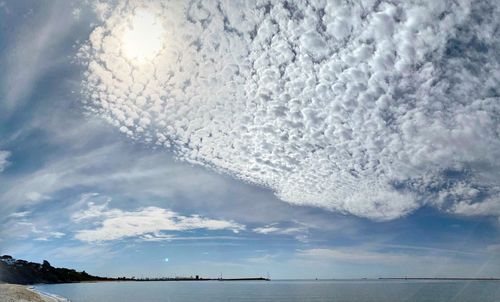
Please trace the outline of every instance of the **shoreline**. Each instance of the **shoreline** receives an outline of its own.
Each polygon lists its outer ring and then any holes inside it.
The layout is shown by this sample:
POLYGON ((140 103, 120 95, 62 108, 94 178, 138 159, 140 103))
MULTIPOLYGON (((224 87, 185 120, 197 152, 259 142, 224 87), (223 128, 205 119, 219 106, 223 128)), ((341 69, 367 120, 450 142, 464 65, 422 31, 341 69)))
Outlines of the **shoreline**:
POLYGON ((62 301, 68 302, 69 300, 58 296, 42 292, 37 290, 31 286, 11 284, 0 284, 0 302, 64 302, 62 301))
POLYGON ((33 286, 26 286, 27 290, 28 290, 44 298, 48 301, 55 302, 69 302, 70 300, 60 296, 53 294, 45 292, 38 290, 33 286))

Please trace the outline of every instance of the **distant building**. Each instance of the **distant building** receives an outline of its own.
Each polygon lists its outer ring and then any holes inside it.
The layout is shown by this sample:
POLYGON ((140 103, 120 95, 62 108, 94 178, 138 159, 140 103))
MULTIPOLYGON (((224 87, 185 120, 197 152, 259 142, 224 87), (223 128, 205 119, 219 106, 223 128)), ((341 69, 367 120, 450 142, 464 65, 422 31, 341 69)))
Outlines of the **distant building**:
POLYGON ((196 275, 195 278, 197 280, 199 280, 199 275, 196 275))
POLYGON ((16 261, 17 260, 8 255, 5 255, 0 257, 0 261, 1 261, 9 265, 13 265, 16 261))
POLYGON ((29 263, 27 262, 29 261, 23 260, 15 260, 14 262, 16 266, 24 266, 29 263))

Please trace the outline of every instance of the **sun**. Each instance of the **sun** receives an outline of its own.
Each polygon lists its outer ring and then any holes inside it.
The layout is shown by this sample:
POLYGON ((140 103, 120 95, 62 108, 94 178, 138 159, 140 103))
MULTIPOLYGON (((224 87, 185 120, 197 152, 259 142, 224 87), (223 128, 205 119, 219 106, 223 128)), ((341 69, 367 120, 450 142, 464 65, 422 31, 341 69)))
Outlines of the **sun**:
POLYGON ((164 35, 165 31, 159 19, 150 11, 142 9, 138 9, 132 17, 129 25, 123 36, 122 45, 123 54, 134 63, 142 63, 146 61, 151 61, 160 52, 164 45, 164 35))

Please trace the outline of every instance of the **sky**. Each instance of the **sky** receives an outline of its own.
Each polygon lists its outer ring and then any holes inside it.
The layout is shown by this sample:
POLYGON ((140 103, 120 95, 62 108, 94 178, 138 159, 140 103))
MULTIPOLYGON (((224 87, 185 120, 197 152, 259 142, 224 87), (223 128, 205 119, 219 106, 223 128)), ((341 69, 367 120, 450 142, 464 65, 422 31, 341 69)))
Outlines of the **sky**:
POLYGON ((500 4, 495 1, 320 1, 61 1, 0 1, 0 254, 37 262, 47 259, 53 266, 73 268, 102 276, 154 277, 163 276, 246 277, 305 278, 448 277, 500 277, 500 20, 500 4))

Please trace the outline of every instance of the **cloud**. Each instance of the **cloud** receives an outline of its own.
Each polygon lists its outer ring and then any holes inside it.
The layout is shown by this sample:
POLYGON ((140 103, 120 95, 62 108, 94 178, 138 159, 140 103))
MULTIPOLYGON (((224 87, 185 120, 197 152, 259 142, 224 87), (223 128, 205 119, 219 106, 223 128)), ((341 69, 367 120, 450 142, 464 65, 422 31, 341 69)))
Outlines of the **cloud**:
POLYGON ((5 12, 3 13, 9 14, 10 12, 9 8, 7 6, 5 1, 0 1, 0 9, 1 9, 5 12))
POLYGON ((294 236, 298 240, 303 242, 307 242, 308 238, 309 226, 305 224, 301 223, 291 223, 283 224, 277 223, 273 223, 260 227, 254 228, 252 231, 259 234, 268 235, 283 235, 294 236))
POLYGON ((431 205, 449 212, 479 214, 489 214, 478 210, 488 198, 500 194, 500 121, 499 83, 500 71, 498 19, 499 7, 497 1, 427 1, 418 3, 374 1, 345 2, 333 1, 292 2, 284 1, 262 4, 244 1, 182 2, 129 1, 106 9, 107 19, 93 30, 78 56, 86 67, 83 91, 89 112, 105 119, 131 138, 170 149, 182 160, 199 164, 272 189, 283 200, 293 204, 314 206, 377 220, 390 220, 406 215, 424 205, 431 205), (152 61, 139 64, 124 56, 123 39, 138 8, 152 12, 163 25, 165 40, 163 47, 152 61))
POLYGON ((97 205, 93 203, 88 203, 88 209, 80 213, 73 214, 72 219, 76 222, 80 222, 91 219, 98 219, 100 226, 94 229, 86 229, 77 231, 75 237, 77 239, 86 242, 95 242, 116 240, 129 237, 141 237, 148 241, 153 241, 154 238, 163 240, 173 238, 168 235, 160 234, 160 232, 169 231, 183 231, 199 229, 214 230, 230 230, 236 233, 245 228, 244 226, 231 221, 211 219, 202 217, 198 215, 184 216, 172 211, 157 207, 151 207, 141 208, 135 211, 125 211, 118 209, 110 209, 106 204, 102 205, 97 205))
POLYGON ((266 227, 261 227, 253 229, 254 232, 262 234, 267 234, 274 233, 280 231, 281 231, 281 229, 277 227, 269 226, 264 226, 266 227))
MULTIPOLYGON (((400 267, 410 266, 419 267, 419 271, 423 267, 429 270, 427 276, 433 275, 445 267, 456 265, 458 267, 464 264, 469 265, 474 262, 491 262, 487 259, 488 254, 483 251, 473 252, 428 247, 410 246, 396 246, 392 249, 372 246, 357 246, 353 247, 323 248, 314 248, 297 250, 296 254, 299 258, 310 261, 319 262, 345 263, 365 265, 376 265, 400 267)), ((476 263, 475 271, 482 266, 476 263)))
POLYGON ((23 218, 27 216, 32 212, 28 211, 23 211, 21 212, 16 212, 9 215, 7 216, 10 218, 23 218))
POLYGON ((42 225, 28 219, 27 218, 25 212, 15 213, 9 216, 10 220, 3 224, 2 237, 13 239, 26 239, 30 238, 37 241, 48 241, 54 239, 58 239, 63 237, 67 234, 59 231, 54 231, 50 226, 42 225))
POLYGON ((11 154, 9 151, 1 150, 0 151, 0 172, 3 172, 6 167, 7 167, 10 162, 8 160, 11 154))
MULTIPOLYGON (((70 116, 62 111, 47 120, 54 113, 37 115, 35 121, 23 124, 24 140, 13 142, 21 152, 33 150, 33 146, 41 144, 55 151, 47 153, 41 152, 36 159, 37 164, 27 166, 22 173, 0 173, 0 200, 0 211, 4 216, 17 211, 43 209, 57 202, 60 211, 64 205, 74 204, 87 205, 78 201, 81 194, 87 192, 98 192, 106 196, 112 196, 116 200, 135 200, 137 208, 151 205, 168 208, 180 213, 196 213, 208 217, 218 217, 223 213, 226 218, 235 220, 243 224, 260 225, 276 221, 295 219, 310 223, 314 221, 326 227, 337 229, 346 227, 347 220, 335 220, 335 228, 326 217, 332 217, 327 213, 320 218, 316 215, 310 215, 306 208, 291 207, 287 204, 279 202, 269 190, 246 184, 225 175, 218 174, 203 168, 176 161, 162 150, 150 148, 129 143, 100 121, 90 117, 70 116), (44 134, 40 137, 40 129, 44 130, 44 134), (40 138, 33 141, 31 137, 40 138)), ((78 208, 74 207, 67 212, 72 213, 78 208)), ((106 202, 105 197, 98 204, 106 202)), ((53 107, 50 102, 46 107, 53 107)))
MULTIPOLYGON (((115 142, 93 148, 80 148, 71 152, 62 154, 58 157, 43 161, 43 165, 27 173, 4 179, 5 186, 0 189, 0 198, 4 201, 0 206, 5 213, 23 206, 37 204, 47 200, 56 198, 70 188, 80 188, 90 187, 94 190, 114 190, 126 195, 130 194, 136 197, 153 196, 170 197, 182 191, 184 196, 189 197, 216 191, 215 187, 225 186, 224 180, 212 178, 210 174, 176 164, 169 158, 149 152, 142 153, 139 159, 129 162, 138 155, 122 144, 115 142), (193 192, 192 187, 195 183, 204 193, 193 192)), ((64 144, 68 144, 68 140, 63 140, 64 144)))
POLYGON ((471 203, 466 201, 462 201, 457 203, 453 206, 453 212, 460 214, 467 215, 493 215, 500 216, 500 199, 497 197, 492 197, 484 200, 484 201, 477 203, 471 203))
MULTIPOLYGON (((403 263, 409 260, 411 255, 395 253, 386 253, 370 251, 358 250, 335 249, 323 248, 315 248, 311 249, 301 250, 296 253, 299 257, 317 261, 335 261, 351 263, 383 263, 390 264, 403 263)), ((434 259, 429 256, 429 260, 434 259)))
POLYGON ((46 232, 35 238, 35 240, 40 241, 47 241, 51 239, 51 238, 55 238, 56 239, 61 238, 66 235, 65 233, 61 232, 46 232))
POLYGON ((0 86, 2 89, 2 98, 4 109, 3 113, 10 113, 17 107, 25 104, 37 83, 45 73, 57 64, 61 62, 62 58, 57 56, 55 50, 57 50, 61 42, 67 39, 75 23, 70 14, 71 4, 62 2, 41 6, 36 10, 17 12, 20 16, 20 24, 13 29, 15 39, 6 39, 7 45, 3 56, 0 56, 0 60, 4 61, 4 72, 9 75, 0 82, 0 86))
POLYGON ((491 244, 493 245, 488 245, 486 249, 487 251, 491 253, 495 253, 500 252, 500 244, 491 244))
POLYGON ((217 241, 215 242, 224 241, 228 241, 243 240, 243 237, 233 236, 177 236, 170 234, 154 233, 156 234, 145 234, 139 238, 144 241, 154 242, 169 241, 167 242, 176 241, 205 241, 203 240, 212 241, 217 241))
POLYGON ((50 256, 51 259, 58 259, 59 262, 64 260, 68 261, 79 261, 86 262, 90 261, 94 264, 102 265, 117 256, 118 252, 112 249, 108 246, 102 245, 87 244, 85 245, 70 246, 66 245, 53 247, 52 249, 43 252, 50 256))

